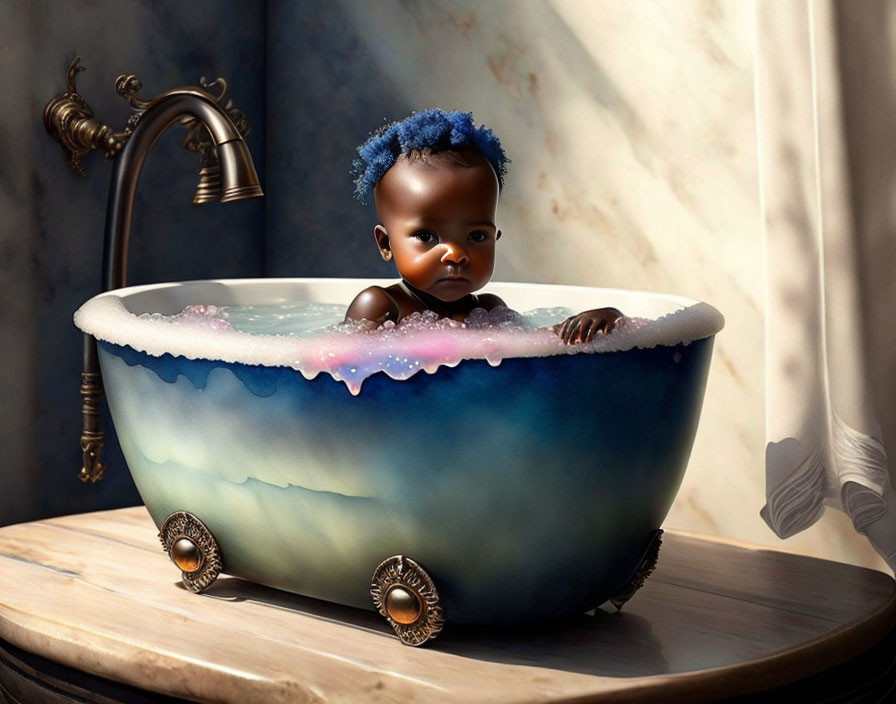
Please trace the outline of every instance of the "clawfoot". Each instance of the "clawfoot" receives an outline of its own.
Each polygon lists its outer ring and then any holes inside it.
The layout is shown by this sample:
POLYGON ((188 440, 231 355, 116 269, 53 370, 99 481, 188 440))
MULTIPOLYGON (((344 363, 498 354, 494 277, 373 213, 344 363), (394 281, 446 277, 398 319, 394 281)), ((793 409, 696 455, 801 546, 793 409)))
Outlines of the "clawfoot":
POLYGON ((654 570, 656 566, 662 541, 663 529, 657 529, 653 534, 649 545, 640 565, 631 580, 615 595, 608 600, 620 611, 625 603, 643 586, 646 580, 654 570))
POLYGON ((419 646, 436 637, 443 627, 444 617, 437 589, 428 573, 416 561, 398 554, 383 561, 376 569, 371 579, 370 593, 377 611, 384 616, 404 645, 419 646))
POLYGON ((159 537, 165 550, 174 563, 181 569, 183 585, 191 592, 199 593, 205 590, 216 580, 222 569, 222 564, 219 547, 214 537, 204 524, 193 515, 185 511, 179 511, 167 516, 160 529, 159 537))

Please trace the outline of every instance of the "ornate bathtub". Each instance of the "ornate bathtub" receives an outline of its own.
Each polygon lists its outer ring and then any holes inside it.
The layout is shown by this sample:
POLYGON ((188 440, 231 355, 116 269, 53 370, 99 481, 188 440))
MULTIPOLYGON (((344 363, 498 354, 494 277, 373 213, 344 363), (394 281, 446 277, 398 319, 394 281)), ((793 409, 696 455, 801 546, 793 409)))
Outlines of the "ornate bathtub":
POLYGON ((714 335, 723 325, 720 313, 700 303, 701 316, 676 330, 676 316, 697 302, 676 297, 607 289, 494 283, 486 287, 517 310, 560 305, 579 310, 612 304, 630 315, 672 321, 656 346, 616 351, 505 359, 497 366, 476 358, 398 381, 380 372, 368 378, 357 396, 326 372, 309 379, 291 367, 244 363, 233 349, 195 360, 174 327, 161 355, 155 329, 135 333, 115 316, 145 313, 175 314, 189 304, 255 304, 302 300, 347 304, 370 280, 328 279, 261 279, 164 284, 117 289, 92 299, 75 315, 79 328, 98 337, 106 393, 119 441, 138 489, 188 587, 198 591, 209 586, 219 570, 271 586, 352 606, 379 609, 406 643, 419 644, 438 632, 443 619, 450 622, 508 624, 557 619, 593 608, 613 597, 619 605, 633 593, 655 561, 660 527, 682 481, 698 422, 714 335))

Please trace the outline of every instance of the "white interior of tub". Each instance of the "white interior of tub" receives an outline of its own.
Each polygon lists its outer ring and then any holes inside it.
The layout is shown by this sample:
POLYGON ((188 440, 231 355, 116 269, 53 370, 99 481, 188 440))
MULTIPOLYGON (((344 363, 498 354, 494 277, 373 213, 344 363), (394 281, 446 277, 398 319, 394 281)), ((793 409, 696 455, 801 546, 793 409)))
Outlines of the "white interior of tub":
POLYGON ((454 366, 464 359, 485 359, 495 366, 504 358, 621 351, 633 348, 684 343, 714 335, 725 323, 720 313, 709 305, 682 297, 616 289, 494 282, 485 289, 501 297, 511 309, 522 312, 540 308, 567 308, 576 312, 610 306, 622 310, 631 324, 620 323, 611 335, 599 335, 588 344, 566 345, 548 328, 533 330, 471 327, 447 321, 409 332, 400 325, 373 333, 356 333, 327 329, 304 339, 282 335, 251 334, 233 329, 213 328, 200 319, 167 321, 137 317, 144 313, 175 316, 189 306, 248 306, 289 304, 299 301, 348 305, 358 293, 369 285, 390 285, 395 279, 247 279, 156 284, 115 290, 90 299, 75 315, 76 326, 98 339, 130 347, 157 357, 167 353, 184 357, 294 368, 310 379, 323 371, 346 383, 353 393, 359 393, 363 379, 379 371, 400 380, 422 371, 433 373, 441 366, 454 366))

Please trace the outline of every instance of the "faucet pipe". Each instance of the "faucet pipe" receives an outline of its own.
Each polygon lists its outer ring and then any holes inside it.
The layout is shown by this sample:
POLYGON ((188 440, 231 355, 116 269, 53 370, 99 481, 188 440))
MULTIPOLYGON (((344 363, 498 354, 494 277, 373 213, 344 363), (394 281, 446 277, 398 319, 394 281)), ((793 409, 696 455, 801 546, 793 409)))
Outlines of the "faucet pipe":
MULTIPOLYGON (((125 287, 130 227, 136 190, 143 164, 150 149, 167 128, 190 115, 203 123, 214 143, 221 171, 222 189, 220 198, 222 202, 263 195, 249 151, 237 128, 211 95, 192 87, 166 92, 149 103, 125 145, 116 158, 111 179, 104 240, 102 291, 125 287)), ((99 461, 104 442, 99 413, 99 398, 103 392, 96 339, 85 333, 83 343, 83 359, 81 393, 83 397, 81 447, 84 461, 79 476, 84 481, 95 482, 102 478, 105 468, 99 461)))
MULTIPOLYGON (((84 176, 79 160, 92 149, 102 149, 108 158, 114 158, 104 237, 102 292, 125 286, 130 226, 137 185, 147 153, 164 131, 173 124, 182 124, 191 130, 185 148, 203 153, 203 166, 194 202, 201 203, 213 200, 228 201, 263 195, 251 157, 242 136, 249 131, 249 123, 228 99, 225 103, 226 83, 220 78, 209 85, 201 78, 202 87, 182 87, 167 91, 149 100, 140 99, 136 94, 143 85, 134 75, 122 75, 116 82, 116 90, 140 115, 132 119, 124 131, 116 132, 96 119, 90 107, 77 92, 76 75, 84 68, 77 57, 67 70, 67 92, 49 101, 44 112, 44 123, 48 133, 62 145, 67 162, 77 172, 84 176), (221 88, 217 97, 203 88, 221 88)), ((86 333, 83 338, 81 392, 83 398, 81 448, 84 460, 79 474, 82 481, 96 482, 102 478, 105 468, 100 461, 104 442, 100 418, 100 397, 103 392, 96 339, 86 333)))

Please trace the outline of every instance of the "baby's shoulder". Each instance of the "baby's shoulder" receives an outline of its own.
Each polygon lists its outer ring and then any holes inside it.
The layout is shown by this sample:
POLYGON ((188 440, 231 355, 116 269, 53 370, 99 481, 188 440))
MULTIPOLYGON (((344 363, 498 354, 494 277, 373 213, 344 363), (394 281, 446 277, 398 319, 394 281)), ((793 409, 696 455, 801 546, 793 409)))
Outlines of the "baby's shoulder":
POLYGON ((477 299, 478 305, 488 311, 490 311, 496 307, 501 306, 506 306, 506 303, 499 296, 489 293, 477 294, 477 299))
POLYGON ((345 316, 345 320, 368 320, 380 324, 388 320, 398 320, 400 307, 388 288, 377 286, 370 286, 359 292, 349 306, 345 316))

